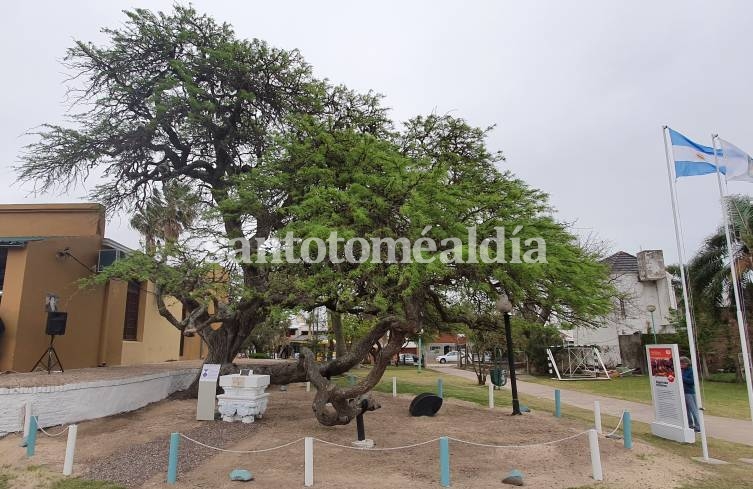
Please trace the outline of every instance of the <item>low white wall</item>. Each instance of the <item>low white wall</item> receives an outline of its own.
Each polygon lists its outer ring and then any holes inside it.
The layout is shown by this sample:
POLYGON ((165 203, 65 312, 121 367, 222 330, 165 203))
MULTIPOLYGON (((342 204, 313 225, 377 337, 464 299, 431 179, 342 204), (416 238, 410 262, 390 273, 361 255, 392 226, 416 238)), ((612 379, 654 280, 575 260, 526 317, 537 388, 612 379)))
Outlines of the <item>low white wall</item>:
POLYGON ((51 386, 6 388, 0 388, 0 435, 23 430, 23 410, 26 402, 32 402, 32 413, 37 416, 40 426, 45 427, 71 423, 113 415, 138 409, 146 405, 163 399, 174 392, 188 387, 198 373, 199 369, 191 368, 125 378, 51 386))

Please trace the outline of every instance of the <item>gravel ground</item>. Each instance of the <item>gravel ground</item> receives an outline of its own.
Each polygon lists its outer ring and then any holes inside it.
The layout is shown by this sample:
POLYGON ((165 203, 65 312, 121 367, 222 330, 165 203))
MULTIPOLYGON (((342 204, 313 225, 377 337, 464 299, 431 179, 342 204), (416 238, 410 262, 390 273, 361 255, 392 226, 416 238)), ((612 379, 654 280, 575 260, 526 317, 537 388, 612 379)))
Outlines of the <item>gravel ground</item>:
MULTIPOLYGON (((138 487, 157 473, 166 473, 166 454, 169 448, 169 436, 163 436, 151 442, 129 445, 104 458, 98 459, 92 464, 84 477, 92 479, 111 481, 129 487, 138 487)), ((224 448, 232 445, 257 431, 257 424, 215 422, 217 423, 207 423, 184 433, 189 437, 218 448, 224 448)), ((217 451, 200 446, 181 437, 178 462, 180 471, 188 471, 202 463, 208 458, 216 455, 217 451)))

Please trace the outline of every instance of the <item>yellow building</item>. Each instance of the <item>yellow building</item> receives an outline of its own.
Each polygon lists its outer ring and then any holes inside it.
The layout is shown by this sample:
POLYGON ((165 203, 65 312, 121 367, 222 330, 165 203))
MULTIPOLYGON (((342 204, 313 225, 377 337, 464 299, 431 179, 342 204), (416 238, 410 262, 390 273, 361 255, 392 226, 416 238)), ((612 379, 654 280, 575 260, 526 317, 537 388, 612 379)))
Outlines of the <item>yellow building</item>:
MULTIPOLYGON (((45 332, 47 314, 46 299, 51 295, 58 297, 57 310, 68 313, 66 334, 55 338, 55 348, 65 369, 110 365, 122 365, 201 358, 203 351, 200 337, 186 338, 157 312, 153 284, 113 280, 105 285, 82 289, 77 282, 131 250, 104 237, 105 219, 103 207, 97 204, 0 204, 0 317, 6 329, 0 337, 0 371, 29 371, 47 348, 50 339, 45 332)), ((181 317, 181 303, 168 299, 167 304, 177 317, 181 317)))

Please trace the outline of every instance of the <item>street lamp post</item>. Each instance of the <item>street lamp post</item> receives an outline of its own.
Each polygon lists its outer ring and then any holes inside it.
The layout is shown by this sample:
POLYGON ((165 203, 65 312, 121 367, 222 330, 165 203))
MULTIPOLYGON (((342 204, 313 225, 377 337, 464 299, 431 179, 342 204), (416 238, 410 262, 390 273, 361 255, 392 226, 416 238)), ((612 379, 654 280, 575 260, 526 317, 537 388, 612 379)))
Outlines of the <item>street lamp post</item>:
POLYGON ((423 358, 422 353, 422 336, 425 330, 421 329, 418 334, 419 334, 418 347, 418 373, 421 373, 422 363, 423 358))
POLYGON ((648 305, 647 308, 651 315, 652 329, 653 336, 654 340, 654 344, 657 344, 656 327, 655 329, 654 313, 656 309, 657 308, 653 305, 648 305))
POLYGON ((511 387, 513 410, 512 415, 519 415, 521 414, 518 396, 514 358, 513 346, 511 330, 510 315, 512 308, 512 304, 506 294, 501 295, 496 304, 496 310, 503 314, 507 347, 508 364, 511 387))

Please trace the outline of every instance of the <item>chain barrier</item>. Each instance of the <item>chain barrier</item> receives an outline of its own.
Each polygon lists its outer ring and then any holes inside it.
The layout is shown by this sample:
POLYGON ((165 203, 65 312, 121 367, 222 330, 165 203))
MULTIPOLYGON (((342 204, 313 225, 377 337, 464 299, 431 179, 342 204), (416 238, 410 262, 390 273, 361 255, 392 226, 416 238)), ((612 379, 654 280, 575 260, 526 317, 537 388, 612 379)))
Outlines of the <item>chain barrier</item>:
POLYGON ((223 452, 241 454, 248 454, 268 452, 271 451, 287 447, 296 443, 304 440, 304 438, 299 438, 288 443, 278 446, 264 449, 252 450, 232 450, 220 448, 205 444, 180 433, 180 436, 187 440, 203 447, 223 452))
POLYGON ((49 437, 56 437, 61 435, 69 430, 70 426, 70 425, 64 428, 60 431, 56 433, 53 434, 48 432, 43 428, 40 426, 38 427, 40 431, 44 434, 49 437))

